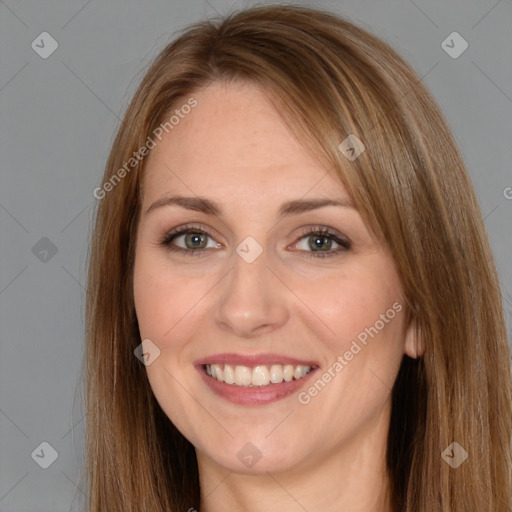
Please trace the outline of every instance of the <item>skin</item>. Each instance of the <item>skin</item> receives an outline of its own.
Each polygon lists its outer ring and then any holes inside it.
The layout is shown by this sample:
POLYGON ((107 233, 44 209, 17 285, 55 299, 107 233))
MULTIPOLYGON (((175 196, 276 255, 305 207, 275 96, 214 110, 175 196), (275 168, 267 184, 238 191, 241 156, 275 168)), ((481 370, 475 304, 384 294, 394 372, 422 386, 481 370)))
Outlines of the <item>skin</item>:
MULTIPOLYGON (((392 257, 370 232, 354 208, 330 206, 278 219, 278 207, 287 200, 321 198, 350 201, 335 172, 313 158, 292 134, 264 93, 253 84, 213 84, 194 95, 199 104, 151 151, 144 176, 142 212, 137 234, 134 280, 135 305, 142 340, 151 339, 161 353, 146 369, 150 385, 163 411, 196 448, 201 484, 201 511, 211 512, 219 510, 260 510, 391 511, 386 495, 389 483, 384 461, 390 417, 390 395, 403 355, 417 356, 413 325, 405 326, 405 308, 386 324, 348 364, 305 406, 294 395, 267 405, 236 405, 212 393, 193 365, 198 359, 220 353, 254 354, 269 353, 316 361, 319 367, 316 378, 308 381, 305 391, 349 349, 353 340, 396 303, 403 304, 401 285, 392 257), (169 231, 189 223, 207 232, 208 247, 191 256, 173 251, 158 243, 169 231), (328 227, 351 240, 351 249, 320 259, 308 244, 307 228, 328 227), (203 196, 216 201, 222 209, 222 217, 168 205, 145 212, 157 199, 177 194, 190 197, 203 196), (236 248, 248 235, 254 238, 264 251, 250 264, 236 253, 236 248), (236 457, 239 450, 249 441, 263 454, 256 464, 248 468, 236 457)), ((174 246, 185 248, 185 236, 174 239, 174 246)), ((333 241, 328 252, 334 253, 340 246, 333 241)))

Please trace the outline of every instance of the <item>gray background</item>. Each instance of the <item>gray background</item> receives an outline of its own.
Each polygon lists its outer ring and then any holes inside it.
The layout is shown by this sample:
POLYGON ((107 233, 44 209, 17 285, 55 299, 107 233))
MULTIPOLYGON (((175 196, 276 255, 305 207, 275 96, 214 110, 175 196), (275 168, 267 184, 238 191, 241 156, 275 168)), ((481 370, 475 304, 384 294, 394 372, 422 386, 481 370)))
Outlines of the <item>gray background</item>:
MULTIPOLYGON (((83 458, 84 417, 80 371, 83 349, 84 307, 88 241, 95 199, 91 191, 98 186, 118 122, 149 62, 180 28, 199 19, 251 5, 255 2, 226 0, 148 1, 7 1, 0 2, 0 135, 1 155, 0 219, 1 227, 0 304, 2 335, 0 369, 0 512, 83 510, 84 490, 76 486, 83 458), (59 43, 56 51, 44 60, 30 46, 46 31, 59 43), (50 449, 40 443, 48 442, 59 455, 50 467, 43 469, 38 463, 50 462, 50 449)), ((327 8, 372 31, 396 48, 414 67, 440 103, 457 138, 476 187, 498 265, 510 329, 512 314, 511 218, 512 214, 512 107, 512 1, 340 0, 296 3, 327 8), (449 56, 440 44, 455 30, 469 43, 468 49, 457 58, 449 56)))

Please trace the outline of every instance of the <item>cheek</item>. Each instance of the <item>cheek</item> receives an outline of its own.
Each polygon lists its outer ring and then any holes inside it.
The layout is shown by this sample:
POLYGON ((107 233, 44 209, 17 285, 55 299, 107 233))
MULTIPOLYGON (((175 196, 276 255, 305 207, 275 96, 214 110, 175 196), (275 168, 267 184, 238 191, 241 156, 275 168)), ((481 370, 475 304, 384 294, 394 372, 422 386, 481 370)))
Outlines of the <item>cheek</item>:
POLYGON ((388 265, 367 265, 363 267, 353 267, 337 279, 325 280, 322 286, 310 290, 308 300, 315 305, 315 312, 329 328, 330 334, 322 339, 328 354, 326 367, 324 368, 327 392, 320 391, 324 387, 320 384, 314 389, 306 390, 310 397, 322 394, 316 406, 331 407, 340 422, 346 421, 346 410, 363 421, 380 409, 387 400, 403 356, 404 332, 404 311, 399 280, 393 268, 388 265))
MULTIPOLYGON (((142 249, 137 255, 134 271, 134 292, 135 306, 141 339, 149 339, 156 344, 160 352, 158 356, 150 365, 146 366, 147 377, 156 399, 165 413, 181 432, 190 434, 195 431, 193 420, 205 414, 191 398, 185 383, 189 382, 195 370, 188 364, 190 357, 187 341, 190 330, 197 324, 197 316, 200 312, 201 299, 209 288, 201 278, 194 280, 197 286, 192 285, 190 278, 180 277, 179 272, 170 272, 169 267, 142 249)), ((188 439, 196 445, 201 440, 193 436, 188 439)))
POLYGON ((210 287, 208 277, 199 277, 192 279, 188 277, 180 276, 179 272, 171 272, 168 265, 164 265, 154 258, 147 257, 142 250, 137 256, 134 271, 134 294, 135 306, 141 337, 152 338, 161 342, 165 340, 176 326, 185 323, 197 313, 197 307, 210 287))
POLYGON ((383 264, 378 265, 367 264, 359 266, 353 265, 347 270, 305 283, 298 280, 294 285, 305 306, 314 314, 308 316, 312 320, 311 329, 324 333, 323 337, 332 350, 338 354, 348 350, 352 341, 358 337, 363 341, 369 330, 374 333, 375 325, 380 334, 395 338, 401 328, 401 322, 395 320, 399 315, 397 311, 401 306, 392 307, 394 303, 401 304, 401 296, 398 276, 391 266, 383 264))

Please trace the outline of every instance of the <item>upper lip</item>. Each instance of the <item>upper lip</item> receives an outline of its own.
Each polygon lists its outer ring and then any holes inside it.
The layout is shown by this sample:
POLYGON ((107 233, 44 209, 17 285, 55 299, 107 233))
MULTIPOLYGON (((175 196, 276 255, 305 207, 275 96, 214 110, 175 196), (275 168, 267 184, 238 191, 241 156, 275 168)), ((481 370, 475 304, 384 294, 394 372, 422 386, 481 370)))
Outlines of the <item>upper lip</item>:
POLYGON ((221 354, 217 354, 200 359, 195 362, 195 365, 228 364, 234 365, 249 366, 280 364, 286 364, 308 366, 319 366, 316 362, 309 360, 301 360, 283 355, 266 353, 260 354, 255 354, 247 355, 231 353, 223 353, 221 354))

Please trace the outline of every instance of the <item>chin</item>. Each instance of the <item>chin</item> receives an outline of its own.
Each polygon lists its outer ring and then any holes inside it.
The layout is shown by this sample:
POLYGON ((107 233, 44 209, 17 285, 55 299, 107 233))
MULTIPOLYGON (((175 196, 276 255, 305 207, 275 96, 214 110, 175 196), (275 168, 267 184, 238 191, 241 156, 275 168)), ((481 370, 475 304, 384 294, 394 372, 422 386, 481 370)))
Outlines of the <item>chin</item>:
POLYGON ((220 450, 218 445, 202 451, 204 455, 211 459, 214 463, 234 473, 253 475, 264 474, 268 472, 278 472, 287 471, 301 464, 302 457, 297 451, 298 446, 304 449, 303 440, 297 439, 293 443, 288 435, 288 444, 281 438, 269 439, 267 430, 265 433, 234 437, 220 450))

